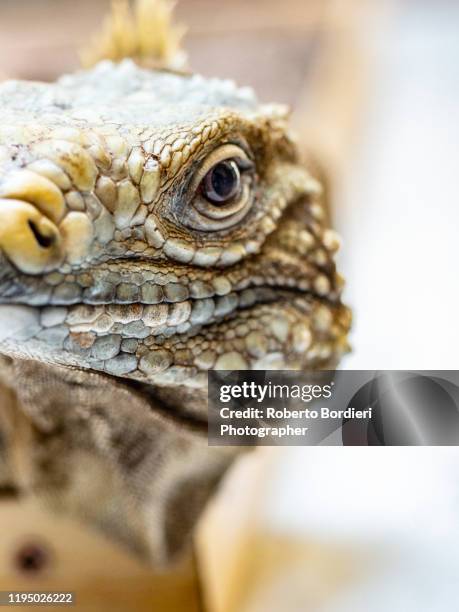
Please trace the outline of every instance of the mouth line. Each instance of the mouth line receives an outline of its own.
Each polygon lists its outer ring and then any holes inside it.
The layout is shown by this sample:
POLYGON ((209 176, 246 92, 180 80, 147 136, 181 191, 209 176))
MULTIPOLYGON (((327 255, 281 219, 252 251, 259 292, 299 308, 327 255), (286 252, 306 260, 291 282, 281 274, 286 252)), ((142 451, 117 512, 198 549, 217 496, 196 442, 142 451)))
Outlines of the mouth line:
POLYGON ((126 309, 144 307, 158 307, 162 306, 179 307, 187 303, 196 305, 213 300, 216 304, 215 316, 219 318, 228 314, 260 305, 281 302, 286 299, 299 298, 308 298, 331 305, 336 305, 337 301, 330 297, 320 295, 313 291, 302 289, 298 286, 259 284, 236 289, 224 295, 215 295, 207 297, 192 297, 179 301, 165 301, 156 303, 136 301, 122 303, 109 301, 104 302, 86 301, 80 301, 69 303, 56 302, 51 300, 49 303, 37 305, 25 300, 11 300, 0 295, 0 305, 28 307, 39 310, 47 308, 59 308, 71 310, 77 307, 126 309), (234 303, 237 297, 238 303, 234 303))
POLYGON ((238 318, 243 313, 265 306, 275 309, 285 304, 289 304, 300 313, 309 314, 312 303, 321 303, 333 308, 338 303, 309 291, 302 290, 298 287, 287 287, 257 286, 214 298, 203 298, 167 304, 145 305, 137 303, 124 305, 109 303, 102 305, 77 304, 67 307, 50 305, 42 307, 11 302, 3 303, 0 298, 0 304, 11 308, 26 309, 34 315, 37 324, 43 329, 49 327, 49 317, 54 320, 56 316, 61 322, 59 327, 66 326, 71 334, 95 333, 101 337, 110 334, 118 334, 125 338, 134 337, 168 338, 193 336, 204 332, 204 330, 238 318), (108 318, 111 322, 106 331, 100 327, 100 322, 108 318), (139 324, 141 335, 137 337, 139 324))
MULTIPOLYGON (((111 306, 122 307, 170 305, 187 303, 194 304, 210 299, 216 300, 230 296, 243 296, 243 301, 250 300, 250 292, 264 293, 268 301, 273 301, 277 295, 288 292, 300 295, 307 295, 333 303, 339 302, 339 293, 334 286, 334 275, 332 270, 321 270, 319 276, 326 283, 325 290, 318 290, 310 278, 295 274, 295 270, 278 271, 277 278, 251 270, 249 276, 241 275, 230 282, 223 277, 224 286, 215 284, 213 280, 198 281, 207 288, 193 295, 194 282, 179 278, 168 283, 146 281, 145 285, 156 290, 156 293, 145 298, 143 294, 144 284, 138 285, 137 295, 133 296, 95 295, 88 296, 83 293, 75 296, 64 294, 41 294, 40 287, 24 286, 13 276, 4 275, 0 280, 0 304, 19 305, 38 307, 63 307, 70 308, 80 306, 99 307, 107 307, 111 306), (169 287, 178 287, 180 292, 173 295, 168 294, 169 287)), ((104 279, 99 279, 95 284, 95 288, 104 279)))

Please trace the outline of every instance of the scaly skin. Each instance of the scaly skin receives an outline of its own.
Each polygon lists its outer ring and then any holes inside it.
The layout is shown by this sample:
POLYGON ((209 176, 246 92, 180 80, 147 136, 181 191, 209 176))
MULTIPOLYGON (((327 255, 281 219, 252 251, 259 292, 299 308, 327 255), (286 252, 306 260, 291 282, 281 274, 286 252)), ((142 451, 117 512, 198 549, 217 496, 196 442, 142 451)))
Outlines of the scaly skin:
POLYGON ((296 150, 287 133, 285 111, 277 106, 259 106, 251 92, 220 81, 144 71, 127 61, 118 66, 106 62, 90 71, 65 77, 53 85, 9 81, 0 87, 1 126, 0 245, 3 255, 0 294, 1 302, 27 305, 22 314, 27 323, 20 339, 4 333, 0 348, 6 354, 101 371, 159 386, 188 386, 204 388, 207 368, 314 368, 334 365, 345 349, 349 317, 340 302, 341 285, 332 258, 338 244, 334 233, 325 228, 319 183, 298 164, 296 150), (213 151, 226 144, 241 144, 256 166, 249 209, 228 228, 191 229, 182 222, 197 196, 191 182, 199 167, 213 151), (46 235, 42 245, 29 227, 30 220, 46 235))
MULTIPOLYGON (((327 225, 320 184, 301 164, 288 127, 285 108, 259 104, 250 89, 238 89, 229 82, 141 69, 127 60, 118 65, 105 61, 91 70, 64 77, 54 84, 7 82, 0 86, 0 352, 14 360, 10 374, 18 380, 24 358, 37 365, 27 375, 40 391, 20 400, 36 407, 49 379, 69 380, 69 385, 84 384, 84 371, 108 387, 107 411, 114 409, 116 393, 109 390, 124 384, 156 405, 189 421, 205 423, 207 369, 301 369, 334 368, 346 348, 350 316, 340 299, 342 284, 333 260, 339 241, 327 225), (202 177, 221 158, 242 157, 249 167, 243 198, 229 211, 218 209, 208 215, 200 186, 202 177), (79 370, 77 383, 70 378, 68 367, 79 370)), ((18 398, 23 391, 16 383, 18 398)))

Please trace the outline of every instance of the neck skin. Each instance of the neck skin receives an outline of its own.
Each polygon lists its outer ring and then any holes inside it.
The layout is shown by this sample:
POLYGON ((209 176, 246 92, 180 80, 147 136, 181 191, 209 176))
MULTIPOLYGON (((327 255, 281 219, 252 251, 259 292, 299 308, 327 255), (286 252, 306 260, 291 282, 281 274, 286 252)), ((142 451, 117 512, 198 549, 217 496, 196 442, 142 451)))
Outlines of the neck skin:
POLYGON ((45 365, 35 361, 2 359, 0 374, 3 413, 0 424, 0 486, 19 494, 34 495, 51 510, 69 513, 95 527, 155 564, 168 563, 186 546, 195 523, 207 501, 234 457, 234 451, 221 447, 208 447, 207 432, 189 421, 169 416, 164 410, 155 410, 153 397, 140 388, 134 391, 113 378, 90 372, 45 365))

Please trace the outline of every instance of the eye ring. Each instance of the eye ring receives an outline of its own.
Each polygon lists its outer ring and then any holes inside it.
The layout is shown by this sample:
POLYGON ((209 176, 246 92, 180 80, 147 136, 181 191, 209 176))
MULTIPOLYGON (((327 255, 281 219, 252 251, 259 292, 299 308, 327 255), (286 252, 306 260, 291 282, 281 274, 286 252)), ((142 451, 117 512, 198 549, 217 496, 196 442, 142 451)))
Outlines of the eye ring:
POLYGON ((252 205, 253 197, 254 164, 244 150, 239 146, 232 144, 225 144, 212 151, 205 159, 193 177, 188 189, 191 199, 182 211, 182 223, 193 229, 204 231, 213 231, 225 229, 235 224, 245 216, 252 205), (212 174, 218 170, 219 175, 217 185, 212 184, 212 174))

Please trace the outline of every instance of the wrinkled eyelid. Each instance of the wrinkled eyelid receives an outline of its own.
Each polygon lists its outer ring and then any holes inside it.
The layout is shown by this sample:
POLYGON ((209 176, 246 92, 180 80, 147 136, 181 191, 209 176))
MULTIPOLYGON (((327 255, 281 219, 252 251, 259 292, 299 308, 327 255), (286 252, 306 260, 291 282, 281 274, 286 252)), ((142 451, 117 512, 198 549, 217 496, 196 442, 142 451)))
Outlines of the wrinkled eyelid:
POLYGON ((206 175, 216 164, 233 158, 243 171, 252 168, 254 165, 252 161, 244 150, 240 146, 233 144, 226 144, 220 146, 210 153, 204 160, 194 176, 190 186, 192 191, 196 190, 206 175))

